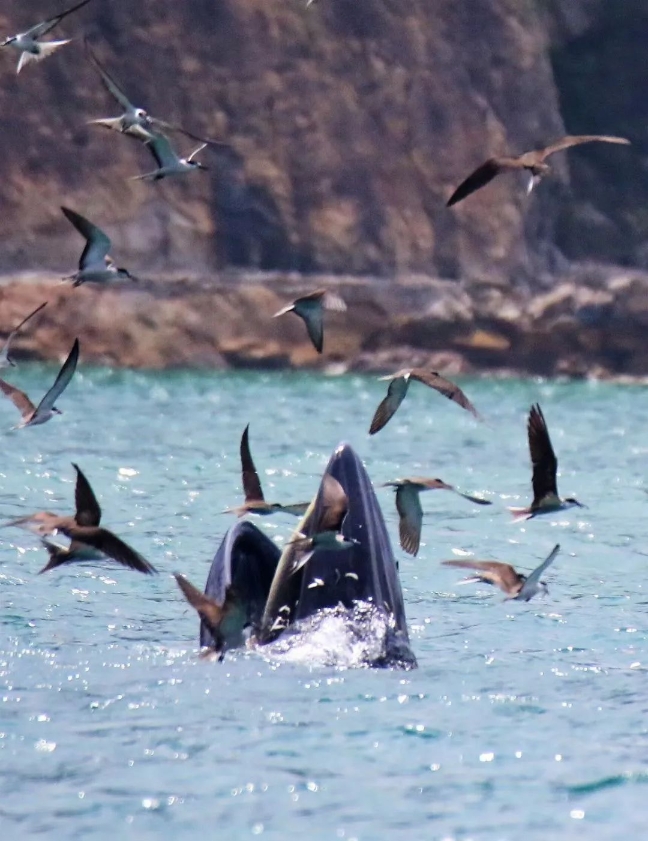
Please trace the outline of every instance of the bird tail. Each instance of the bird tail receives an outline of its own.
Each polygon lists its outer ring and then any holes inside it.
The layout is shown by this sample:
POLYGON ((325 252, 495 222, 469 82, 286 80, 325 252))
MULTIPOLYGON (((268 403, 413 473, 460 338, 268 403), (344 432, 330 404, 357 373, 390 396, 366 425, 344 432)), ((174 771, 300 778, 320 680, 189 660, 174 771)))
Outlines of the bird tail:
POLYGON ((40 570, 38 574, 42 574, 61 565, 65 562, 65 559, 69 553, 65 548, 42 538, 41 543, 48 553, 49 559, 46 565, 40 570))
POLYGON ((46 42, 39 42, 39 53, 22 52, 18 64, 16 72, 18 74, 28 63, 41 61, 66 44, 70 43, 70 39, 65 40, 46 42))
POLYGON ((120 116, 115 118, 100 118, 91 120, 87 122, 87 125, 97 125, 115 131, 122 131, 122 120, 120 116))
POLYGON ((514 518, 514 522, 525 520, 529 519, 532 516, 528 508, 509 507, 509 511, 514 518))
POLYGON ((151 172, 140 175, 132 176, 128 179, 131 181, 138 181, 153 182, 159 180, 163 177, 156 171, 151 172))

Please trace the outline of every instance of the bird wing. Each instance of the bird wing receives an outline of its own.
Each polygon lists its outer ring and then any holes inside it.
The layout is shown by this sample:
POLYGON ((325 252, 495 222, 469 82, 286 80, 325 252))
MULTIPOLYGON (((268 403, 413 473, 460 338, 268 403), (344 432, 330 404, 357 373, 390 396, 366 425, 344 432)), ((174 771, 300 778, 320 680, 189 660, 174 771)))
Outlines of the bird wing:
POLYGON ((391 381, 389 386, 387 395, 381 402, 376 410, 369 429, 369 434, 372 435, 381 430, 388 422, 394 414, 402 402, 406 395, 409 385, 408 377, 396 375, 391 381))
POLYGON ((200 136, 190 132, 176 124, 167 122, 157 118, 149 117, 150 125, 163 131, 177 132, 182 134, 195 141, 208 145, 221 146, 225 146, 229 148, 230 144, 226 142, 200 136))
POLYGON ((434 389, 443 395, 471 413, 471 414, 481 421, 481 416, 471 402, 464 393, 457 385, 443 377, 436 372, 423 369, 413 369, 410 373, 410 377, 434 389))
POLYGON ((523 599, 528 589, 533 593, 541 575, 554 561, 560 550, 560 545, 556 544, 548 556, 526 579, 519 594, 523 599))
POLYGON ((33 412, 36 408, 27 395, 23 392, 0 378, 0 389, 14 404, 20 412, 22 417, 25 417, 33 412))
POLYGON ((222 618, 223 612, 222 608, 212 599, 204 594, 183 576, 174 572, 174 577, 187 602, 194 608, 210 630, 217 630, 222 618))
POLYGON ((104 86, 117 102, 127 111, 132 111, 136 108, 130 101, 124 91, 110 75, 104 67, 92 49, 88 40, 84 39, 87 54, 99 73, 104 86))
POLYGON ((601 142, 625 145, 630 145, 631 142, 625 138, 613 136, 595 135, 586 135, 582 136, 567 136, 558 140, 542 150, 540 150, 541 160, 544 160, 551 155, 555 153, 574 146, 592 142, 601 142))
POLYGON ((545 419, 538 403, 531 407, 527 423, 529 447, 533 469, 532 484, 534 497, 533 504, 536 505, 548 495, 557 495, 557 460, 550 439, 545 419))
POLYGON ((60 207, 66 217, 87 241, 79 261, 79 269, 81 270, 94 265, 103 264, 111 248, 111 241, 103 231, 83 216, 68 208, 60 207))
POLYGON ((406 553, 416 555, 419 549, 422 525, 423 513, 420 500, 419 491, 411 485, 402 485, 397 488, 396 495, 396 506, 399 517, 399 534, 401 546, 406 553))
POLYGON ((475 504, 482 505, 491 505, 493 501, 486 499, 462 492, 453 487, 450 489, 461 497, 475 504))
POLYGON ((67 358, 61 368, 52 387, 48 390, 40 402, 37 408, 37 412, 44 412, 49 411, 53 408, 56 401, 69 384, 76 370, 79 354, 79 342, 77 337, 74 342, 73 346, 67 358))
POLYGON ((242 483, 246 502, 255 502, 264 501, 264 495, 258 474, 251 453, 249 443, 249 423, 244 430, 241 438, 240 449, 240 454, 242 474, 242 483))
POLYGON ((11 344, 16 335, 24 325, 47 305, 47 302, 43 302, 20 322, 10 333, 0 353, 0 357, 8 362, 9 362, 9 353, 11 344))
POLYGON ((348 508, 348 498, 346 493, 340 483, 332 475, 327 473, 323 478, 321 514, 316 528, 316 532, 329 531, 339 532, 348 508))
POLYGON ((168 138, 163 133, 154 133, 152 137, 144 142, 154 158, 159 168, 170 166, 175 166, 179 158, 174 151, 168 138))
POLYGON ((75 518, 77 524, 81 526, 98 526, 101 519, 101 509, 90 484, 78 465, 73 463, 77 476, 75 491, 75 505, 76 509, 75 518))
POLYGON ((315 298, 311 296, 307 296, 294 302, 293 308, 295 313, 302 318, 306 326, 309 337, 313 345, 318 353, 322 353, 323 347, 323 308, 322 295, 315 298))
POLYGON ((344 300, 336 293, 327 290, 324 295, 322 300, 324 308, 330 311, 343 312, 347 311, 347 306, 344 300))
POLYGON ((50 31, 64 18, 75 11, 86 5, 91 0, 81 0, 83 1, 74 6, 53 17, 39 23, 27 30, 23 35, 36 39, 46 34, 50 31))
POLYGON ((447 202, 445 206, 450 207, 461 201, 471 194, 484 186, 494 179, 498 174, 507 169, 518 169, 521 165, 517 163, 517 158, 502 157, 500 158, 490 158, 470 174, 455 190, 447 202))
POLYGON ((495 561, 451 560, 441 562, 444 565, 459 568, 474 570, 477 578, 481 581, 498 587, 506 593, 511 593, 520 587, 521 577, 511 565, 495 561))
POLYGON ((101 527, 72 525, 70 526, 59 527, 59 531, 74 540, 97 549, 110 558, 131 569, 147 574, 157 573, 155 567, 131 547, 110 531, 101 527))

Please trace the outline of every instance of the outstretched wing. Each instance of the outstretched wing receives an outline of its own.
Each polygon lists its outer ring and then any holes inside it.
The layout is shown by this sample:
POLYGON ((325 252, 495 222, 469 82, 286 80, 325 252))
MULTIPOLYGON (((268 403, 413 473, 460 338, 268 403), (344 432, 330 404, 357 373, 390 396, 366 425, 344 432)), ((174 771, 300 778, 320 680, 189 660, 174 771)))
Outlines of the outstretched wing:
POLYGON ((89 58, 98 71, 104 86, 113 97, 122 107, 126 111, 133 111, 134 107, 123 90, 111 76, 104 67, 91 47, 88 40, 84 38, 85 47, 89 58))
POLYGON ((411 378, 429 386, 471 413, 481 421, 481 417, 477 410, 461 389, 455 384, 449 380, 443 377, 436 372, 423 369, 413 369, 410 374, 411 378))
POLYGON ((101 519, 101 509, 90 484, 78 465, 73 463, 77 476, 75 491, 75 505, 76 509, 75 518, 77 524, 81 526, 98 526, 101 519))
POLYGON ((101 527, 72 525, 58 527, 60 531, 73 540, 94 548, 126 567, 147 574, 157 573, 155 567, 131 547, 110 531, 101 527))
POLYGON ((0 378, 0 389, 14 404, 20 412, 22 417, 24 417, 30 414, 34 411, 35 407, 34 405, 26 394, 0 378))
POLYGON ((602 142, 623 145, 630 145, 631 141, 625 138, 613 136, 595 135, 585 135, 583 136, 567 136, 558 140, 541 151, 541 159, 544 160, 551 155, 555 153, 577 145, 593 142, 602 142))
POLYGON ((549 555, 526 579, 520 592, 520 597, 525 598, 527 590, 533 594, 540 577, 543 573, 554 561, 560 550, 560 545, 556 544, 549 555))
POLYGON ((472 570, 476 573, 475 577, 484 582, 498 587, 508 594, 514 591, 520 586, 521 577, 511 565, 495 561, 451 560, 441 562, 444 565, 459 568, 472 570))
POLYGON ((498 174, 507 169, 519 169, 521 165, 517 163, 515 158, 503 158, 490 158, 469 175, 455 190, 447 202, 445 206, 450 207, 461 201, 493 180, 498 174))
POLYGON ((339 532, 348 508, 348 498, 346 493, 340 483, 332 475, 327 473, 323 477, 322 500, 322 506, 320 519, 316 527, 316 532, 332 531, 339 532))
POLYGON ((255 502, 264 501, 264 496, 259 477, 253 461, 249 444, 249 423, 243 431, 240 446, 240 453, 242 473, 242 482, 246 502, 255 502))
POLYGON ((405 397, 409 386, 408 378, 404 376, 397 376, 390 382, 387 395, 381 402, 376 410, 370 426, 369 433, 371 435, 375 434, 385 426, 395 413, 405 397))
POLYGON ((401 546, 405 552, 415 556, 419 551, 423 515, 419 491, 411 485, 400 485, 396 492, 396 506, 399 517, 399 536, 401 546))
POLYGON ((103 231, 84 217, 71 209, 62 206, 61 209, 66 217, 87 241, 79 261, 79 269, 82 270, 92 265, 103 264, 111 248, 111 241, 103 231))
POLYGON ((174 577, 187 602, 197 611, 200 617, 205 623, 210 631, 217 630, 222 618, 223 610, 214 600, 207 596, 197 588, 182 575, 174 573, 174 577))
POLYGON ((58 15, 41 22, 32 27, 23 34, 34 39, 41 37, 51 31, 64 18, 70 14, 86 5, 91 0, 81 0, 83 1, 64 11, 58 15))
POLYGON ((47 392, 38 405, 37 412, 45 412, 50 411, 54 406, 57 399, 67 387, 75 372, 77 365, 79 354, 79 342, 77 337, 74 342, 73 346, 68 356, 60 370, 53 385, 47 392))
POLYGON ((533 470, 532 484, 534 497, 533 506, 538 505, 546 496, 557 496, 557 460, 550 439, 545 419, 538 403, 531 407, 527 423, 529 447, 533 470))

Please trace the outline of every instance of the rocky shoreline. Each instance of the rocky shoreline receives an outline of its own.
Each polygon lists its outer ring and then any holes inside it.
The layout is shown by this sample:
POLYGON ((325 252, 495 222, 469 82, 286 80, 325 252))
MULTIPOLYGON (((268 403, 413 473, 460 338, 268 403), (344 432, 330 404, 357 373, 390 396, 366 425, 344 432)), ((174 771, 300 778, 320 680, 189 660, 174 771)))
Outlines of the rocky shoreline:
POLYGON ((173 275, 103 288, 87 284, 75 290, 55 276, 28 274, 5 276, 0 286, 0 327, 5 334, 37 304, 48 299, 48 306, 13 345, 16 359, 61 360, 75 335, 80 338, 84 363, 140 369, 191 368, 313 368, 334 373, 348 371, 383 372, 404 365, 425 365, 449 374, 521 375, 614 378, 636 381, 648 376, 648 274, 631 270, 581 266, 554 282, 549 290, 532 293, 491 282, 465 283, 417 275, 388 280, 364 277, 270 273, 232 273, 209 276, 173 275), (291 298, 322 286, 335 289, 348 303, 347 313, 326 313, 325 348, 321 358, 311 346, 300 319, 290 316, 274 319, 270 316, 291 298))

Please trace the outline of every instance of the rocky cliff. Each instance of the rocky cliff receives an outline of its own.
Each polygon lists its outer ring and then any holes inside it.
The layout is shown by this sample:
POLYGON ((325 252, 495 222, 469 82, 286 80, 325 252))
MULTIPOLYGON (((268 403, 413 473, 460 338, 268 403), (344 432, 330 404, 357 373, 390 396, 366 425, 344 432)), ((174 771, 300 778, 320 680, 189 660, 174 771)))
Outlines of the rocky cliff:
MULTIPOLYGON (((70 271, 79 254, 80 239, 61 215, 59 205, 68 204, 107 229, 120 262, 150 276, 180 268, 207 273, 221 267, 375 275, 386 279, 418 271, 447 278, 503 281, 517 286, 549 282, 575 258, 644 266, 648 262, 647 169, 648 125, 644 51, 648 38, 648 3, 640 0, 317 0, 308 8, 299 0, 95 0, 49 36, 78 38, 54 56, 15 75, 15 53, 0 50, 2 132, 0 136, 0 271, 31 270, 70 271), (148 153, 137 142, 84 126, 87 119, 118 113, 81 49, 81 35, 88 35, 104 62, 138 101, 153 113, 230 144, 203 152, 209 171, 154 185, 129 183, 128 176, 151 169, 148 153), (566 131, 627 134, 633 148, 585 147, 556 158, 556 175, 527 200, 515 175, 503 177, 452 211, 443 206, 454 185, 490 153, 530 149, 566 131)), ((0 31, 14 32, 61 8, 55 0, 7 0, 0 16, 0 31)), ((192 142, 179 138, 184 151, 192 142)))

